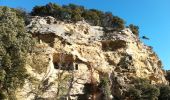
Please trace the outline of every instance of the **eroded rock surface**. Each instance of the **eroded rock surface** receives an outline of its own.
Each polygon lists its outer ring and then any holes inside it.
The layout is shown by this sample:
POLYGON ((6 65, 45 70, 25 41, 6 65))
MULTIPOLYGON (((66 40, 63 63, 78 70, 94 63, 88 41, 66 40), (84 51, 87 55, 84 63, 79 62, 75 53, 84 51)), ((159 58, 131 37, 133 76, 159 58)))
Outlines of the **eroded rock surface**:
POLYGON ((92 26, 85 22, 86 21, 82 21, 75 23, 69 23, 58 21, 52 17, 36 17, 32 17, 30 24, 27 27, 28 32, 32 34, 34 37, 38 38, 39 42, 36 46, 34 52, 27 57, 33 61, 29 60, 26 67, 31 77, 30 79, 27 79, 23 88, 16 91, 18 100, 25 100, 24 97, 28 100, 36 99, 53 100, 68 98, 75 100, 83 98, 90 99, 102 100, 100 90, 99 91, 96 86, 99 85, 103 76, 107 76, 109 79, 110 89, 111 91, 110 98, 117 96, 118 97, 124 96, 124 91, 128 90, 128 86, 133 79, 137 77, 149 79, 152 84, 168 84, 164 76, 164 71, 161 69, 162 65, 160 60, 150 47, 145 45, 127 28, 118 33, 117 31, 111 32, 104 32, 102 27, 96 26, 92 26), (97 88, 96 89, 88 94, 87 94, 85 90, 97 88), (47 69, 49 70, 50 74, 47 75, 47 69), (51 67, 52 71, 48 68, 51 67))

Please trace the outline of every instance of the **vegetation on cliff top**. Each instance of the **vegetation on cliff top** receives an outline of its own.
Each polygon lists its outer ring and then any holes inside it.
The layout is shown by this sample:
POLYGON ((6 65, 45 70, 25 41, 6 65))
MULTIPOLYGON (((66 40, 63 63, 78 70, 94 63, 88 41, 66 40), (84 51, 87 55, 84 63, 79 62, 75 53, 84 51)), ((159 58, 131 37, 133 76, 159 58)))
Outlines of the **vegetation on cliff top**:
MULTIPOLYGON (((104 27, 108 27, 112 29, 113 30, 119 31, 125 28, 125 21, 121 18, 112 14, 111 12, 104 12, 99 10, 93 9, 86 9, 82 6, 77 5, 73 4, 66 5, 60 6, 56 4, 52 3, 50 3, 44 6, 35 6, 32 11, 31 14, 33 16, 52 16, 58 19, 59 20, 71 22, 75 22, 79 21, 84 20, 91 24, 91 25, 95 25, 104 27)), ((137 35, 139 34, 138 27, 132 24, 129 25, 130 29, 132 29, 132 33, 133 31, 135 35, 137 35)))

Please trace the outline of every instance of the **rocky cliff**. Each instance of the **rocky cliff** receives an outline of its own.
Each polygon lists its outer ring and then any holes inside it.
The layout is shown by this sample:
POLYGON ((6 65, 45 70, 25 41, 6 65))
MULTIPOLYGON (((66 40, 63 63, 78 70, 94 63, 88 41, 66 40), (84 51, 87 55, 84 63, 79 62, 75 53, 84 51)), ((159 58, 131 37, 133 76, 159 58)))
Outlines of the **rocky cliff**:
POLYGON ((162 64, 160 60, 151 47, 147 46, 139 40, 137 36, 133 34, 129 28, 125 28, 124 30, 120 31, 103 31, 107 29, 97 26, 92 26, 84 21, 80 21, 76 23, 74 23, 59 21, 52 17, 39 17, 37 16, 30 19, 30 23, 27 27, 27 31, 39 40, 34 49, 27 57, 28 58, 26 67, 27 71, 30 76, 25 82, 24 88, 17 89, 16 94, 18 100, 30 100, 34 99, 41 100, 63 100, 67 99, 76 100, 86 100, 90 99, 97 100, 102 100, 102 91, 99 87, 105 86, 105 92, 109 95, 107 100, 111 99, 115 97, 124 97, 126 92, 131 84, 133 84, 133 80, 136 78, 144 78, 150 80, 150 84, 168 84, 164 76, 165 73, 162 69, 162 64))

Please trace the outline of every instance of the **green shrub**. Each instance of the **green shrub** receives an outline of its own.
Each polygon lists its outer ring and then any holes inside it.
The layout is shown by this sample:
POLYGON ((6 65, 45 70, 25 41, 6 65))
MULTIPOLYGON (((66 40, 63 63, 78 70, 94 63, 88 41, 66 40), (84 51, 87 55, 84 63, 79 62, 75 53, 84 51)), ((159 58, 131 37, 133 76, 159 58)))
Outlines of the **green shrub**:
POLYGON ((117 16, 113 16, 112 23, 112 25, 113 29, 119 31, 124 29, 124 23, 125 23, 123 19, 122 19, 117 16))
POLYGON ((165 76, 168 81, 170 82, 170 70, 167 70, 166 72, 166 76, 165 76))
POLYGON ((89 22, 90 23, 94 25, 99 25, 99 19, 100 19, 96 12, 92 10, 86 10, 83 14, 83 18, 89 22))
MULTIPOLYGON (((70 4, 68 5, 64 5, 63 4, 62 9, 65 9, 70 10, 71 20, 75 22, 82 20, 82 16, 81 16, 84 11, 84 7, 83 6, 79 6, 74 4, 70 4)), ((63 19, 65 19, 64 16, 63 19)))
POLYGON ((149 83, 149 81, 145 79, 137 78, 139 79, 135 79, 133 83, 134 85, 134 87, 132 87, 129 89, 127 94, 129 95, 127 96, 133 100, 141 100, 139 99, 144 100, 156 100, 160 94, 159 88, 158 88, 155 86, 149 83))
POLYGON ((99 87, 101 91, 103 94, 102 100, 110 100, 110 98, 111 92, 109 82, 110 84, 108 77, 107 76, 103 76, 100 81, 99 87))
POLYGON ((112 26, 112 22, 113 16, 111 12, 107 12, 103 14, 101 21, 103 27, 108 27, 112 26))
POLYGON ((141 98, 141 93, 142 91, 137 89, 133 87, 131 87, 128 91, 129 96, 131 100, 140 100, 141 98))
POLYGON ((2 90, 0 90, 0 100, 2 100, 6 99, 6 95, 4 94, 2 90))
POLYGON ((136 34, 134 35, 139 36, 139 27, 135 25, 131 24, 127 27, 129 27, 133 34, 136 34))
POLYGON ((146 98, 150 100, 154 100, 157 99, 160 93, 159 88, 156 87, 156 86, 149 84, 147 87, 142 90, 143 91, 142 96, 143 94, 143 98, 146 98))
POLYGON ((162 85, 161 87, 160 85, 160 94, 158 98, 160 99, 158 100, 170 100, 170 86, 166 85, 162 85))

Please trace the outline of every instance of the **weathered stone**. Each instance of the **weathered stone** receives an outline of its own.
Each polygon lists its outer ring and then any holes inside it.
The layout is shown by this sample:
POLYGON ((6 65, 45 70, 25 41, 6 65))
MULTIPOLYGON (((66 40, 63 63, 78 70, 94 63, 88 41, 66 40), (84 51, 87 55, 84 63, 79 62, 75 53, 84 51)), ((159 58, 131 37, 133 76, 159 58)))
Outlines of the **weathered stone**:
POLYGON ((157 55, 147 46, 142 43, 130 30, 131 29, 126 28, 120 32, 115 32, 109 31, 109 33, 105 33, 102 27, 96 26, 92 26, 84 21, 80 21, 76 23, 69 23, 58 21, 52 17, 41 17, 37 16, 32 18, 30 23, 27 27, 28 32, 30 32, 33 36, 38 38, 40 42, 35 48, 34 54, 30 54, 29 59, 38 58, 36 59, 41 59, 38 68, 36 68, 36 63, 30 62, 28 61, 26 68, 28 72, 32 77, 35 81, 26 81, 24 87, 16 91, 17 98, 20 100, 26 100, 24 99, 30 100, 35 99, 38 95, 39 97, 53 100, 59 97, 70 98, 75 100, 78 98, 87 97, 92 98, 93 96, 100 97, 102 93, 96 89, 93 93, 89 94, 85 94, 84 90, 85 84, 93 84, 96 88, 100 82, 100 76, 105 75, 109 76, 111 86, 110 87, 112 91, 111 97, 123 97, 128 85, 134 77, 146 78, 151 80, 153 84, 168 84, 164 76, 164 72, 161 68, 162 65, 157 55), (48 90, 42 90, 47 86, 44 86, 42 82, 47 81, 48 90), (49 62, 45 65, 46 64, 41 64, 43 60, 49 62), (50 56, 52 59, 48 61, 48 60, 50 56), (44 78, 45 74, 47 76, 44 78))

